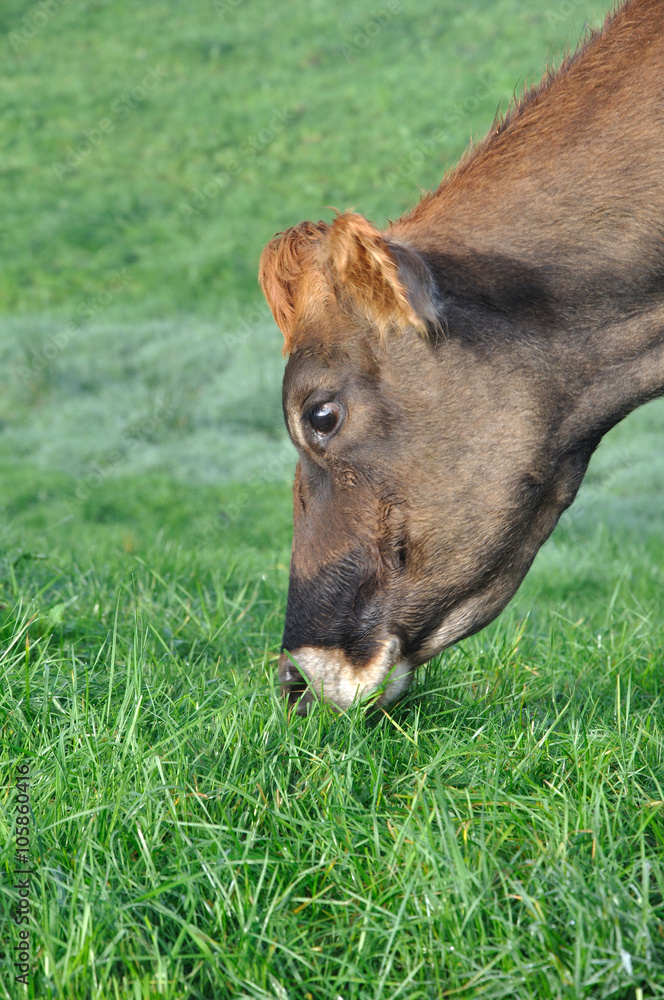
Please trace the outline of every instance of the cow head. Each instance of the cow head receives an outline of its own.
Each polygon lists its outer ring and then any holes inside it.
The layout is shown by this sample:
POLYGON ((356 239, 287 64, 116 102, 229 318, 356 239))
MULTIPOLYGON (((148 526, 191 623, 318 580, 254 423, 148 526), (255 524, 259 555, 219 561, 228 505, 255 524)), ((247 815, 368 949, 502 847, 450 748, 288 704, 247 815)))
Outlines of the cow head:
MULTIPOLYGON (((439 261, 354 214, 342 214, 331 225, 305 223, 275 237, 261 256, 260 281, 290 353, 283 384, 283 406, 289 432, 299 454, 294 487, 294 538, 280 676, 284 691, 303 713, 316 695, 342 708, 373 692, 381 705, 393 701, 407 688, 414 668, 450 644, 482 628, 502 610, 519 585, 537 551, 577 489, 589 456, 557 446, 556 401, 564 389, 550 376, 555 365, 524 345, 524 338, 512 337, 510 346, 495 350, 492 332, 499 319, 494 309, 449 291, 439 261)), ((457 271, 455 288, 464 284, 457 271)))

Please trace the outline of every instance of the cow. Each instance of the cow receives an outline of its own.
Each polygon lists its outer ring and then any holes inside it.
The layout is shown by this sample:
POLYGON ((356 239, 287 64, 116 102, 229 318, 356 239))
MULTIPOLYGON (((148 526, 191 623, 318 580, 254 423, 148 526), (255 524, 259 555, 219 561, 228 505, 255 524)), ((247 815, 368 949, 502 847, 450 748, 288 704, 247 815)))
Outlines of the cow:
POLYGON ((337 213, 332 222, 302 223, 276 235, 262 253, 258 279, 284 339, 283 407, 288 430, 299 454, 293 490, 294 532, 280 677, 283 692, 302 715, 320 698, 343 711, 357 699, 386 707, 405 693, 416 667, 491 622, 512 598, 545 540, 577 494, 592 454, 605 433, 637 406, 664 393, 664 0, 628 0, 578 50, 522 97, 416 207, 382 231, 356 212, 337 213))

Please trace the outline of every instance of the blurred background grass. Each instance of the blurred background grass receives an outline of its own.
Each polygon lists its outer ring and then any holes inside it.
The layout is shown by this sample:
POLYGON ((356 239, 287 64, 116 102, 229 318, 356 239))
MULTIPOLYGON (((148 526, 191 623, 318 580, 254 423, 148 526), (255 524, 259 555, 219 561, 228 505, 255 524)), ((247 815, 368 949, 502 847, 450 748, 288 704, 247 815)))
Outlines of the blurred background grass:
POLYGON ((529 73, 537 78, 549 56, 558 56, 589 23, 598 24, 609 4, 565 1, 549 7, 533 2, 387 2, 381 8, 365 0, 272 4, 264 0, 152 0, 150 4, 48 0, 46 5, 4 0, 0 21, 4 38, 0 108, 2 270, 0 294, 6 312, 70 314, 93 303, 118 271, 126 283, 103 313, 148 319, 183 313, 217 318, 221 309, 256 300, 256 261, 271 233, 305 217, 318 217, 330 205, 356 207, 379 224, 403 211, 422 189, 437 185, 444 170, 464 149, 471 134, 481 134, 529 73), (442 130, 431 149, 424 144, 442 130))

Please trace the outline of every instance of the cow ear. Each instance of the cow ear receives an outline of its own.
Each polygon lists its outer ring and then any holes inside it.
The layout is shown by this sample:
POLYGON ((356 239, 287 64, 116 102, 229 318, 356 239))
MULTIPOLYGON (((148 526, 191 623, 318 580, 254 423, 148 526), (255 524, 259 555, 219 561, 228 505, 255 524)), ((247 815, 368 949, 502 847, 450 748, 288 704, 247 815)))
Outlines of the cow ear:
POLYGON ((389 328, 410 325, 422 333, 426 332, 428 323, 438 324, 438 320, 433 283, 428 269, 416 251, 404 245, 391 242, 365 218, 355 213, 343 213, 336 217, 324 238, 323 247, 336 291, 341 297, 350 298, 357 308, 384 334, 389 328))
POLYGON ((259 268, 259 282, 276 322, 284 336, 284 354, 291 350, 293 333, 298 302, 303 296, 307 280, 315 270, 315 256, 322 235, 328 232, 329 226, 324 222, 313 223, 307 221, 276 235, 262 252, 259 268))

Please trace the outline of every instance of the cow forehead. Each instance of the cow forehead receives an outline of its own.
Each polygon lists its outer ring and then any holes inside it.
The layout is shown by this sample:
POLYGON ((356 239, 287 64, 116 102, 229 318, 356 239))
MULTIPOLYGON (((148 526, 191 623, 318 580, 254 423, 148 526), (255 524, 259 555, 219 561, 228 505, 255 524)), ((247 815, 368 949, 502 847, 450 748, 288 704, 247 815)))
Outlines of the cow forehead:
POLYGON ((354 318, 351 311, 341 308, 327 281, 323 278, 319 281, 314 278, 308 290, 299 300, 297 318, 293 329, 290 353, 302 356, 312 356, 331 360, 342 356, 344 348, 356 343, 369 333, 369 324, 363 324, 354 318))
POLYGON ((371 333, 347 320, 322 316, 319 322, 302 330, 300 342, 289 358, 284 375, 283 387, 284 401, 312 392, 319 388, 328 388, 333 391, 340 391, 346 384, 357 381, 374 383, 380 378, 380 363, 373 349, 371 333))

